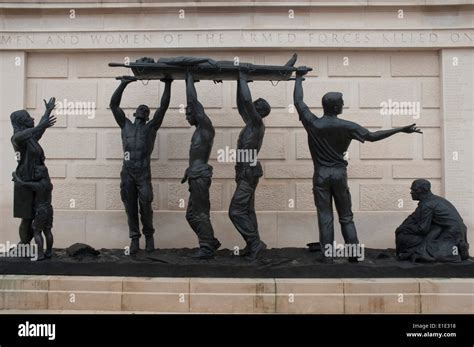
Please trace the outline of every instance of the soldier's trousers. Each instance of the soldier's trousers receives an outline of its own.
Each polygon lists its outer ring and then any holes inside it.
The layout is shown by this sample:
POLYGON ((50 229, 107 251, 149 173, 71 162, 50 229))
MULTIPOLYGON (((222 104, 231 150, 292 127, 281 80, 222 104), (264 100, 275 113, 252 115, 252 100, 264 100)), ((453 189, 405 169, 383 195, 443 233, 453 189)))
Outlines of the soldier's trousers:
POLYGON ((121 192, 121 197, 127 214, 129 229, 129 238, 140 238, 139 221, 138 211, 140 211, 140 217, 144 236, 150 236, 154 234, 152 200, 153 202, 153 192, 151 182, 151 174, 149 168, 132 169, 124 166, 121 173, 121 182, 120 186, 121 192))
POLYGON ((245 240, 247 244, 252 244, 260 240, 257 219, 255 209, 255 192, 259 179, 260 178, 249 176, 238 180, 236 190, 233 196, 229 209, 229 216, 233 224, 245 240))
POLYGON ((334 236, 333 199, 339 217, 339 221, 343 237, 346 244, 355 244, 359 243, 355 226, 353 220, 351 197, 347 181, 347 171, 345 167, 328 167, 320 166, 315 169, 313 180, 313 189, 315 204, 317 209, 320 243, 324 255, 325 245, 329 244, 333 247, 334 236))
POLYGON ((189 177, 188 180, 190 195, 186 214, 186 218, 190 226, 196 234, 198 238, 200 248, 204 248, 214 252, 217 241, 214 236, 214 231, 210 219, 210 207, 209 190, 211 183, 211 177, 199 177, 193 178, 189 177))

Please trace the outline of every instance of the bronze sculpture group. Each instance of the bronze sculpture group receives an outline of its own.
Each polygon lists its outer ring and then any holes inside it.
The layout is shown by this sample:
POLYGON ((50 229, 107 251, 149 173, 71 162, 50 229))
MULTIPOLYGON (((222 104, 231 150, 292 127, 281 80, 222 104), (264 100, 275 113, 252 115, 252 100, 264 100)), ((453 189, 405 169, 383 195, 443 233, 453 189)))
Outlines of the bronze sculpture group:
MULTIPOLYGON (((189 166, 185 171, 182 183, 189 182, 189 200, 185 217, 198 238, 199 248, 193 256, 199 259, 212 259, 221 244, 215 237, 210 218, 209 189, 211 185, 213 167, 208 164, 215 133, 212 123, 198 99, 195 83, 199 78, 217 81, 237 80, 237 109, 245 124, 240 133, 237 144, 237 150, 260 152, 265 132, 263 118, 271 113, 270 103, 260 98, 253 101, 248 83, 254 80, 289 80, 295 72, 294 103, 301 121, 308 135, 308 144, 314 165, 313 190, 318 219, 319 237, 321 248, 334 243, 333 202, 337 211, 345 244, 359 244, 351 206, 351 197, 347 181, 347 161, 343 158, 352 140, 373 142, 381 140, 398 133, 422 133, 415 124, 393 129, 372 132, 356 123, 337 118, 343 111, 343 94, 336 92, 326 93, 322 99, 324 114, 319 117, 313 114, 303 100, 303 76, 312 69, 305 67, 294 68, 295 54, 286 65, 280 66, 268 66, 215 61, 208 58, 181 57, 161 59, 156 62, 150 58, 143 58, 129 65, 135 76, 120 76, 120 84, 111 97, 110 107, 121 132, 124 156, 121 174, 120 193, 128 220, 130 243, 130 255, 139 252, 140 219, 147 253, 154 250, 153 201, 150 162, 156 136, 170 103, 172 80, 186 79, 186 118, 190 125, 195 127, 189 151, 189 166), (119 106, 126 86, 139 79, 159 79, 166 84, 160 104, 150 121, 150 108, 145 105, 137 106, 133 123, 119 106)), ((47 110, 36 127, 29 113, 23 110, 12 113, 11 120, 14 130, 12 141, 17 156, 18 166, 13 174, 14 188, 14 217, 21 218, 20 231, 20 242, 27 244, 34 238, 39 250, 39 259, 51 257, 53 240, 51 231, 53 215, 51 203, 52 185, 45 163, 44 153, 38 142, 46 128, 53 126, 56 120, 51 114, 56 101, 52 97, 45 105, 47 110), (46 251, 43 251, 43 233, 46 238, 46 251)), ((460 261, 468 258, 467 229, 455 207, 446 200, 431 193, 429 181, 416 179, 412 186, 412 199, 420 201, 417 210, 405 220, 396 232, 396 249, 399 259, 409 259, 413 261, 460 261)), ((267 247, 260 238, 255 207, 255 191, 263 171, 261 163, 237 162, 235 168, 237 185, 229 209, 229 218, 246 243, 246 248, 240 253, 249 261, 255 261, 267 247)), ((323 262, 331 263, 334 259, 323 254, 323 262)), ((357 262, 357 258, 348 258, 352 262, 357 262)), ((110 66, 124 66, 118 63, 110 66)))

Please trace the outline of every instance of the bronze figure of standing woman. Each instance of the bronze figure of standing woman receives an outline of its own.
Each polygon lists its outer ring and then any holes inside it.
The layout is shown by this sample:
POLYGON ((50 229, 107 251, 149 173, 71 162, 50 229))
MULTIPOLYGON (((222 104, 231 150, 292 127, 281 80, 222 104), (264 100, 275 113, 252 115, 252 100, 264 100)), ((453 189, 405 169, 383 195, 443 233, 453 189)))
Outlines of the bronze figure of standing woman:
MULTIPOLYGON (((39 142, 46 129, 52 126, 56 123, 56 117, 51 115, 55 105, 55 98, 53 97, 47 102, 44 100, 46 110, 39 122, 35 127, 34 120, 26 110, 19 110, 12 113, 10 118, 14 131, 11 141, 13 146, 18 164, 15 173, 23 182, 34 181, 34 174, 36 166, 44 165, 45 159, 44 152, 39 142)), ((34 211, 33 209, 35 196, 34 192, 19 184, 15 183, 14 188, 14 218, 21 218, 19 230, 20 239, 21 243, 29 244, 33 237, 32 224, 34 216, 34 211)))

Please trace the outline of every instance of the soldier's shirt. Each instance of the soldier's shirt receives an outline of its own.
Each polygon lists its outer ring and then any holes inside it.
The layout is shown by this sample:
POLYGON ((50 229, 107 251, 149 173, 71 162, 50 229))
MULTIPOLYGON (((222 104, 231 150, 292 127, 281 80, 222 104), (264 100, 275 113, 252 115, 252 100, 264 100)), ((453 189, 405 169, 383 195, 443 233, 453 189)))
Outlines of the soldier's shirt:
POLYGON ((300 120, 303 124, 308 134, 308 143, 315 166, 338 167, 346 167, 348 163, 344 158, 344 154, 347 150, 352 140, 354 139, 363 143, 370 131, 356 123, 333 116, 327 116, 317 117, 306 107, 300 113, 300 120))

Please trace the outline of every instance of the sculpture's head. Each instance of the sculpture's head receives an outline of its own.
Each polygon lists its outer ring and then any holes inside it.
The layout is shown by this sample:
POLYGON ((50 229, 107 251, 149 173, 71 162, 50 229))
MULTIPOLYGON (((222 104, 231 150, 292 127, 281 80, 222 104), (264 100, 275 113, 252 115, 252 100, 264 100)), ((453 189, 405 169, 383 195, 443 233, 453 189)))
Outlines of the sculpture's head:
POLYGON ((322 101, 322 105, 324 110, 324 114, 330 116, 335 116, 342 113, 343 111, 343 106, 344 104, 343 97, 342 93, 338 92, 328 92, 323 96, 322 101))
POLYGON ((146 121, 149 119, 150 111, 149 107, 146 105, 139 105, 133 115, 138 119, 142 119, 146 121))
POLYGON ((271 106, 270 105, 265 99, 261 98, 258 99, 253 102, 253 103, 258 113, 260 114, 261 118, 263 118, 270 114, 271 110, 271 106))
POLYGON ((413 200, 419 200, 431 192, 431 185, 429 181, 424 179, 418 179, 414 181, 413 181, 411 186, 411 190, 410 193, 413 200))
POLYGON ((36 165, 34 168, 34 179, 36 180, 40 180, 49 176, 47 167, 44 165, 36 165))
POLYGON ((13 112, 10 117, 14 132, 20 131, 25 129, 34 127, 34 120, 26 110, 19 110, 14 112, 13 112))
POLYGON ((186 119, 191 126, 193 126, 197 124, 192 108, 189 104, 186 108, 186 119))

